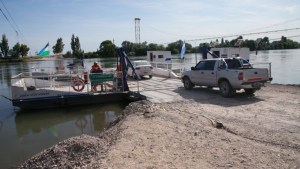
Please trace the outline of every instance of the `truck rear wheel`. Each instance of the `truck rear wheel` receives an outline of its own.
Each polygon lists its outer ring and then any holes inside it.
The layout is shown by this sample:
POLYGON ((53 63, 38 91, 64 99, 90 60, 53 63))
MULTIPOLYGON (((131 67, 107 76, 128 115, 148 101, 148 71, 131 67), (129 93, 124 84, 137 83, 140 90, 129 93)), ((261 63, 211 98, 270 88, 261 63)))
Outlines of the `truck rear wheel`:
POLYGON ((222 80, 219 84, 219 87, 221 95, 224 97, 232 97, 232 96, 234 93, 232 88, 229 82, 225 80, 223 82, 222 80))
POLYGON ((183 80, 183 82, 185 89, 190 90, 194 87, 194 85, 190 80, 188 77, 184 77, 183 80))

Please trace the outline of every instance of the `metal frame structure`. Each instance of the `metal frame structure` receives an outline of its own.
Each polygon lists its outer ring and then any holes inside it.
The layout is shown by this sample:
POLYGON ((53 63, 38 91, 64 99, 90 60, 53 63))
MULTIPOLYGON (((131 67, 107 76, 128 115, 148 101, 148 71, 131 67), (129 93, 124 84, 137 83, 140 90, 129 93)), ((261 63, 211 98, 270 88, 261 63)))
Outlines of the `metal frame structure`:
POLYGON ((133 19, 135 20, 135 42, 139 44, 141 42, 140 39, 140 20, 142 19, 138 18, 133 19))

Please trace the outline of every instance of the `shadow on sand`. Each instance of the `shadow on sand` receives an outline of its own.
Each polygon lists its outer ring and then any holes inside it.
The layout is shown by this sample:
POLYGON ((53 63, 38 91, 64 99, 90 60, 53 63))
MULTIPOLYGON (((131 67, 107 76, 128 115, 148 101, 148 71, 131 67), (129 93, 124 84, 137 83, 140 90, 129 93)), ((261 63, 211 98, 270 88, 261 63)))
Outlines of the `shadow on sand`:
POLYGON ((187 90, 182 87, 180 87, 177 89, 173 91, 177 93, 183 98, 189 100, 194 100, 195 102, 199 102, 205 104, 212 104, 227 107, 246 105, 256 103, 262 101, 264 100, 254 95, 251 96, 242 91, 238 91, 232 98, 225 98, 220 95, 219 90, 218 88, 213 88, 213 89, 201 87, 196 87, 191 90, 187 90))

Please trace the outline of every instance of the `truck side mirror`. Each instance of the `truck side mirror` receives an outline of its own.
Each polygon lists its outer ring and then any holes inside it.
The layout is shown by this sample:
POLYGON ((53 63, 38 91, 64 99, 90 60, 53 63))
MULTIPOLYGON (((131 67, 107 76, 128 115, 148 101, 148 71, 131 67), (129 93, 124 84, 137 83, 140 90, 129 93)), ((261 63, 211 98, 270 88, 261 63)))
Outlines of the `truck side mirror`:
POLYGON ((191 67, 191 70, 195 70, 195 67, 191 67))

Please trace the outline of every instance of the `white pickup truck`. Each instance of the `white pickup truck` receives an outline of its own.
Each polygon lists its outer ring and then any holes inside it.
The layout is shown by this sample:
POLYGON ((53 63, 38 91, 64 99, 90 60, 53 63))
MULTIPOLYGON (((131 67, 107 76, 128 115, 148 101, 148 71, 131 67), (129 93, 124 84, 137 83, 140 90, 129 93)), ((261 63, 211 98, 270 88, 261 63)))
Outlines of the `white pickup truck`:
POLYGON ((232 97, 236 90, 244 89, 247 94, 254 94, 255 91, 260 89, 264 84, 264 83, 272 80, 272 79, 267 68, 254 68, 245 60, 237 58, 218 58, 214 59, 209 59, 200 61, 195 67, 191 67, 191 71, 186 71, 182 73, 182 81, 186 89, 192 89, 195 85, 199 86, 218 87, 220 88, 220 92, 223 97, 232 97))

